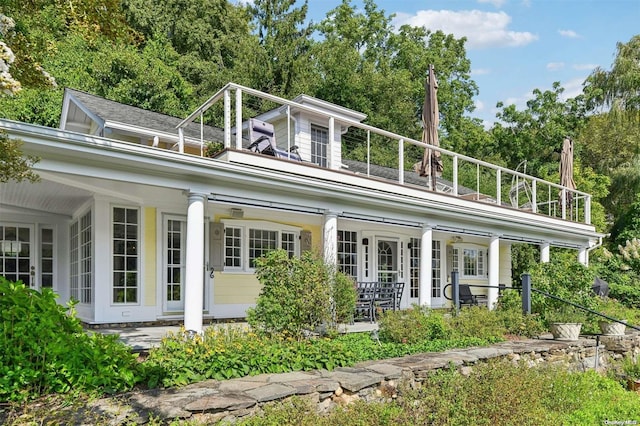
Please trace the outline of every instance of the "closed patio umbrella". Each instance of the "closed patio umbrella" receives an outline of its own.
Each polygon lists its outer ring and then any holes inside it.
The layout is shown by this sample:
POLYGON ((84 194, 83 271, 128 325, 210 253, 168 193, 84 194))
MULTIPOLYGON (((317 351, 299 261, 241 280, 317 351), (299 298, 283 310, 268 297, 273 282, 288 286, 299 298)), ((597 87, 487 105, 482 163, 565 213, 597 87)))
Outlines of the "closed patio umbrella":
MULTIPOLYGON (((439 146, 438 132, 439 120, 439 115, 437 93, 438 88, 433 65, 429 65, 429 69, 427 78, 425 82, 425 95, 422 114, 423 128, 423 132, 422 141, 433 146, 439 146)), ((431 190, 436 190, 436 178, 442 174, 443 169, 443 165, 439 151, 427 148, 425 152, 419 168, 419 176, 431 176, 431 190)))
MULTIPOLYGON (((573 178, 573 140, 568 136, 564 138, 561 154, 560 165, 560 184, 568 189, 574 190, 577 188, 573 178)), ((571 218, 573 211, 573 195, 571 192, 567 192, 565 201, 569 209, 571 218)))

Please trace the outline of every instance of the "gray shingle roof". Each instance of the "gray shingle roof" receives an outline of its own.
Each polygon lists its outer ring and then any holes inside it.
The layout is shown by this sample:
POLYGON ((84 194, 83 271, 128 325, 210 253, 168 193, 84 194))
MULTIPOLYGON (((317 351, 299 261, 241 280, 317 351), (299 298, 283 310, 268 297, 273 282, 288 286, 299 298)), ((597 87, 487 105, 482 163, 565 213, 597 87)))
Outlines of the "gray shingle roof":
MULTIPOLYGON (((66 88, 66 91, 79 101, 95 115, 106 121, 131 125, 160 131, 165 133, 178 134, 176 127, 183 119, 179 118, 112 101, 107 99, 74 89, 66 88)), ((204 128, 204 139, 211 141, 222 141, 224 134, 221 128, 205 125, 204 128)), ((195 122, 189 124, 185 129, 184 133, 186 137, 200 139, 200 124, 195 122)))

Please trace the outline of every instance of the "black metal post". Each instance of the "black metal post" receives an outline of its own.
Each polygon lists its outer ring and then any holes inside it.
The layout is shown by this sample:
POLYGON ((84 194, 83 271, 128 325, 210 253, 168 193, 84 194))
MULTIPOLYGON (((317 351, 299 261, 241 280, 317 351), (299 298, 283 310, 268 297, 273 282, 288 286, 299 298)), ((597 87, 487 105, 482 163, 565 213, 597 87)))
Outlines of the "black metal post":
POLYGON ((522 275, 522 308, 523 314, 531 314, 531 278, 530 274, 526 273, 522 275))
POLYGON ((456 311, 456 313, 458 312, 460 308, 459 287, 459 272, 457 271, 453 271, 451 272, 452 294, 452 299, 454 307, 456 311))

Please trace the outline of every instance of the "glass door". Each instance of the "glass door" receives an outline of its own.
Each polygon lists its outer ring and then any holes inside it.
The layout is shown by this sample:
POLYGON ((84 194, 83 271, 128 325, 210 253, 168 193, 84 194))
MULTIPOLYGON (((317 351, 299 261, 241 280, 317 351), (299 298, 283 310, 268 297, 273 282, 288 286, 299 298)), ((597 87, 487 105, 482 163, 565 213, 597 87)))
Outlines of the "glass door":
POLYGON ((164 287, 164 310, 167 312, 180 312, 184 311, 184 290, 185 258, 186 222, 180 219, 166 218, 164 222, 165 228, 165 242, 164 246, 165 258, 165 270, 163 279, 164 287))
POLYGON ((399 274, 399 263, 398 242, 393 240, 379 239, 377 243, 377 281, 382 282, 397 282, 399 274))
POLYGON ((35 268, 33 244, 33 227, 26 225, 20 225, 0 224, 0 274, 11 281, 21 281, 26 285, 35 288, 37 284, 35 281, 36 273, 35 268))

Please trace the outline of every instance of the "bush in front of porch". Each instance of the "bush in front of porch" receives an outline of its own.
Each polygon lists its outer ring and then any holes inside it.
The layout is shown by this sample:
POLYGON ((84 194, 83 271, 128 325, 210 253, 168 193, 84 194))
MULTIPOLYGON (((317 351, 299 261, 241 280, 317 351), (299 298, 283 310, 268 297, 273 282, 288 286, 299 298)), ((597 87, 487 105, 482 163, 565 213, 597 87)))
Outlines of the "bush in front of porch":
POLYGON ((247 320, 255 331, 269 335, 286 335, 299 339, 304 336, 305 331, 314 331, 318 326, 348 321, 352 315, 356 297, 353 282, 346 276, 325 263, 317 254, 306 252, 300 257, 290 257, 286 250, 279 249, 270 252, 256 260, 256 275, 263 286, 255 307, 248 310, 247 320))

